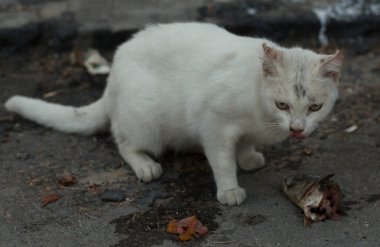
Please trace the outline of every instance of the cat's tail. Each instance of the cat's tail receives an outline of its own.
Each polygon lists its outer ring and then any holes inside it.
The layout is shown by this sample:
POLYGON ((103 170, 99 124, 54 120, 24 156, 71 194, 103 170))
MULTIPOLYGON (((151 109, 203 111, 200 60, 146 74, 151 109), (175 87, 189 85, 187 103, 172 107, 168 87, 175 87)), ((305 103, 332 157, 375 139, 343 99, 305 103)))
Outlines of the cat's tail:
POLYGON ((82 134, 87 135, 106 130, 109 124, 109 120, 105 108, 104 101, 102 98, 95 102, 89 105, 77 108, 53 103, 49 103, 38 99, 20 96, 12 96, 5 104, 6 110, 20 115, 23 117, 38 123, 64 132, 82 134))

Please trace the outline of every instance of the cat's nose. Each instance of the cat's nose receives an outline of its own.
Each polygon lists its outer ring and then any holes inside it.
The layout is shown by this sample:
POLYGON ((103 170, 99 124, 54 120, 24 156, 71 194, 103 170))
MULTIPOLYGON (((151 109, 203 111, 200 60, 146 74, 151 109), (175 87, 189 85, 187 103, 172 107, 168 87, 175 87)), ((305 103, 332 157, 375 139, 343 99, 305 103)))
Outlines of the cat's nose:
POLYGON ((305 130, 302 128, 290 128, 290 131, 294 133, 301 133, 305 130))
POLYGON ((298 139, 302 139, 306 138, 306 135, 303 133, 304 129, 302 128, 290 128, 290 136, 291 136, 298 139))

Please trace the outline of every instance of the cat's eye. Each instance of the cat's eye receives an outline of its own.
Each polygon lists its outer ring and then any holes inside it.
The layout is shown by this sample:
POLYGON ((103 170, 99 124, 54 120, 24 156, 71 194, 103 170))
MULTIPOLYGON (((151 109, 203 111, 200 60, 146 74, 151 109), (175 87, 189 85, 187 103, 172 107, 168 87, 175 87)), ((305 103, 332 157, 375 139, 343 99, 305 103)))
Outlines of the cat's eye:
POLYGON ((322 104, 313 104, 309 106, 309 111, 314 111, 312 112, 318 111, 322 108, 322 104))
POLYGON ((289 109, 289 105, 283 102, 275 102, 277 108, 281 110, 288 110, 289 109))

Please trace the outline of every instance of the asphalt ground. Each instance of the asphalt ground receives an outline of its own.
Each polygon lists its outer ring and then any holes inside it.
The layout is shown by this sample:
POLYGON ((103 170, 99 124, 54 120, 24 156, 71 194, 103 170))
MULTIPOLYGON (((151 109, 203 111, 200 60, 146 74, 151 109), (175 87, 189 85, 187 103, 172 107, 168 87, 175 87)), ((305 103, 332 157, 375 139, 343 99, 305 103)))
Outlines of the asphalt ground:
MULTIPOLYGON (((323 246, 376 246, 380 244, 378 220, 380 216, 380 180, 379 175, 380 161, 380 50, 377 45, 363 52, 356 52, 350 47, 339 46, 347 53, 340 88, 340 97, 335 109, 334 116, 312 136, 305 140, 289 140, 278 145, 261 147, 267 159, 267 167, 255 172, 239 172, 239 180, 242 187, 246 188, 248 197, 243 205, 236 207, 221 206, 216 200, 213 179, 205 157, 201 154, 180 154, 170 152, 161 159, 165 173, 158 181, 147 184, 138 181, 131 170, 120 157, 110 135, 86 136, 64 134, 8 114, 0 104, 0 246, 323 246), (280 190, 283 177, 300 173, 323 175, 335 173, 334 180, 340 184, 344 196, 341 208, 347 215, 338 221, 326 221, 304 228, 302 214, 280 190), (165 232, 169 219, 186 217, 195 214, 209 229, 209 235, 184 243, 178 241, 176 236, 165 232), (101 199, 107 189, 126 196, 122 202, 107 202, 101 199), (44 206, 41 200, 52 193, 62 196, 57 201, 44 206), (75 184, 65 187, 59 180, 68 175, 74 176, 75 184), (357 130, 349 132, 344 131, 353 125, 357 126, 357 130)), ((65 104, 80 105, 92 102, 100 96, 104 87, 105 77, 89 75, 84 68, 70 64, 70 52, 59 53, 39 47, 33 47, 18 53, 2 53, 0 59, 0 102, 15 94, 27 95, 65 104)), ((106 57, 111 58, 113 50, 105 50, 106 57)))

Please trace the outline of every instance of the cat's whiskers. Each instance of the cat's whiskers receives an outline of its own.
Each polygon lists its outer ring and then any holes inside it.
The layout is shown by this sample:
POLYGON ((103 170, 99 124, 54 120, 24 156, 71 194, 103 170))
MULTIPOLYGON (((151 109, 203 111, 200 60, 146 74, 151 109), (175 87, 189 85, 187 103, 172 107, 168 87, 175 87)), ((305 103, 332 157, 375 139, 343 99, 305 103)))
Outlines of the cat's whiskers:
POLYGON ((340 118, 344 113, 348 111, 349 110, 345 109, 337 113, 333 114, 330 116, 329 116, 324 120, 321 122, 328 122, 326 121, 332 122, 332 120, 340 118))
POLYGON ((270 130, 264 132, 267 136, 270 140, 278 135, 283 135, 283 131, 280 127, 280 124, 277 122, 265 122, 267 123, 263 123, 263 126, 259 129, 262 130, 270 130))
POLYGON ((276 128, 274 128, 270 129, 274 131, 267 132, 265 133, 269 136, 268 137, 272 138, 279 134, 281 134, 282 131, 279 127, 279 125, 277 125, 276 128))
POLYGON ((279 136, 283 137, 285 135, 283 134, 281 129, 277 129, 279 130, 273 132, 272 137, 276 137, 279 136))
POLYGON ((316 127, 316 131, 318 128, 319 132, 322 128, 331 128, 335 130, 339 128, 340 127, 342 127, 338 125, 341 124, 335 119, 338 119, 343 116, 343 114, 348 110, 346 109, 339 112, 328 117, 324 120, 320 122, 318 126, 316 127), (332 121, 335 120, 337 121, 332 121))
POLYGON ((262 129, 267 128, 277 128, 279 127, 279 123, 275 122, 266 122, 268 123, 263 123, 262 129))

